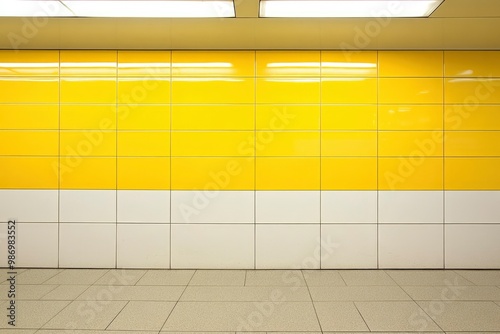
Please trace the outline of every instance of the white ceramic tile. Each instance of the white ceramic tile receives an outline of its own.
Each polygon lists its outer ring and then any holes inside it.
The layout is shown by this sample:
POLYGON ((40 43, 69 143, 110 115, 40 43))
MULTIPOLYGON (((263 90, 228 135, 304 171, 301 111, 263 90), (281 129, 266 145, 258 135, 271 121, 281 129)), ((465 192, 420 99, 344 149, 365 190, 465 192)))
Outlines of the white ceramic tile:
POLYGON ((445 218, 447 223, 500 223, 500 191, 447 191, 445 194, 445 210, 446 214, 445 218))
POLYGON ((62 223, 60 226, 60 247, 59 251, 60 267, 73 268, 115 268, 115 263, 116 229, 116 224, 96 224, 68 223, 62 223))
POLYGON ((256 191, 256 223, 320 223, 320 191, 256 191))
POLYGON ((500 224, 450 224, 445 226, 446 268, 476 269, 500 269, 500 224))
POLYGON ((58 222, 58 190, 0 190, 0 221, 6 221, 14 219, 19 222, 58 222))
POLYGON ((322 231, 321 236, 322 240, 326 240, 330 239, 336 246, 331 253, 322 252, 321 260, 321 268, 326 269, 332 269, 336 268, 343 269, 370 269, 377 268, 377 224, 330 224, 321 226, 322 231))
POLYGON ((320 269, 320 224, 268 224, 266 225, 258 225, 256 228, 256 269, 320 269))
POLYGON ((180 268, 189 269, 193 268, 204 269, 250 269, 254 267, 254 225, 250 224, 172 224, 171 237, 172 242, 171 251, 171 264, 172 268, 180 268))
POLYGON ((172 191, 172 223, 254 223, 254 191, 172 191))
POLYGON ((60 190, 60 222, 116 222, 116 191, 112 190, 60 190))
POLYGON ((379 191, 379 223, 443 223, 443 191, 379 191))
POLYGON ((443 268, 443 229, 442 225, 433 224, 411 225, 387 225, 379 224, 379 264, 380 268, 443 268))
POLYGON ((17 265, 23 267, 49 267, 56 268, 58 265, 58 223, 19 223, 17 226, 17 265))
POLYGON ((170 228, 169 224, 117 224, 117 268, 145 268, 168 269, 170 264, 170 228))
POLYGON ((321 194, 321 217, 322 223, 377 223, 377 191, 323 191, 321 194))
POLYGON ((132 223, 136 222, 155 223, 168 223, 170 220, 170 191, 157 191, 119 190, 117 193, 117 219, 119 223, 132 223))

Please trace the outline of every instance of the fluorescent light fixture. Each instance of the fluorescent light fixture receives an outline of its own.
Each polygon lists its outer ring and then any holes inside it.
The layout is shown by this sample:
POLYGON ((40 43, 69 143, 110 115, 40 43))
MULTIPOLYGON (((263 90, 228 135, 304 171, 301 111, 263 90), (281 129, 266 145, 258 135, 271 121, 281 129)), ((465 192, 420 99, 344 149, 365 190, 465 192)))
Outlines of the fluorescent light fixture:
POLYGON ((260 17, 334 17, 338 18, 381 17, 428 17, 439 7, 444 0, 260 0, 260 17))
POLYGON ((106 17, 110 18, 125 17, 158 18, 190 18, 213 17, 235 17, 235 12, 233 0, 0 0, 0 17, 106 17))

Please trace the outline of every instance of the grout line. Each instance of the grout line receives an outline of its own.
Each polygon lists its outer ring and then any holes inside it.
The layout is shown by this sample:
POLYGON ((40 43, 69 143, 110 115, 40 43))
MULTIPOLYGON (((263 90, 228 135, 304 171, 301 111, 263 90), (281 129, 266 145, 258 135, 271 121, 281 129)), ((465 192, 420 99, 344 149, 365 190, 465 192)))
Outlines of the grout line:
POLYGON ((351 301, 360 316, 365 324, 365 326, 369 329, 367 330, 371 332, 371 330, 362 314, 359 309, 358 306, 357 306, 355 301, 351 301))
MULTIPOLYGON (((254 262, 253 269, 257 269, 257 195, 257 149, 257 98, 256 94, 257 90, 257 51, 254 51, 254 99, 253 103, 254 111, 254 144, 253 142, 254 150, 254 185, 253 189, 254 199, 254 262)), ((246 276, 245 278, 245 284, 246 282, 246 276)))
POLYGON ((119 85, 118 60, 118 50, 116 53, 116 74, 115 91, 116 97, 115 112, 115 268, 118 268, 118 171, 118 147, 119 143, 118 138, 118 125, 119 119, 118 120, 119 103, 118 105, 119 100, 118 93, 119 95, 118 83, 119 85))
POLYGON ((175 304, 162 325, 159 332, 161 332, 163 328, 166 324, 171 315, 175 309, 177 305, 181 299, 187 288, 190 284, 195 275, 197 270, 196 269, 193 273, 193 274, 190 279, 184 287, 184 289, 178 299, 175 303, 175 304))
POLYGON ((322 116, 323 108, 322 99, 323 95, 322 82, 322 71, 323 51, 319 51, 320 60, 319 63, 319 110, 319 163, 319 178, 320 182, 319 187, 320 191, 319 192, 319 269, 322 269, 322 245, 323 241, 322 236, 322 200, 323 194, 322 181, 322 173, 323 169, 322 162, 323 164, 322 143, 322 116))
MULTIPOLYGON (((303 272, 303 270, 300 270, 300 272, 305 283, 305 288, 306 286, 310 299, 310 303, 311 303, 316 316, 316 319, 317 321, 321 332, 323 333, 323 329, 321 325, 321 324, 316 308, 310 291, 309 286, 303 272)), ((309 301, 306 302, 309 303, 309 301)))
POLYGON ((132 300, 127 300, 125 304, 115 316, 109 323, 106 327, 105 330, 109 329, 108 328, 115 320, 121 313, 125 308, 131 301, 132 300))
POLYGON ((169 118, 170 122, 169 127, 169 143, 170 147, 169 162, 169 206, 169 269, 172 269, 172 125, 173 105, 172 101, 173 89, 173 80, 172 65, 173 51, 170 51, 170 91, 169 118))

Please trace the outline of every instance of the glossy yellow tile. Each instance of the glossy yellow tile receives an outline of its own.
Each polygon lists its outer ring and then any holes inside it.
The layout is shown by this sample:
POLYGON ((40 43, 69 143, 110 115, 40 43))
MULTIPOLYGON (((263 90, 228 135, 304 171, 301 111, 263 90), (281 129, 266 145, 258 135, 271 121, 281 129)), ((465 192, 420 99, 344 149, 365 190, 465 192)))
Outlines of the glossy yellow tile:
POLYGON ((59 145, 58 141, 59 135, 57 131, 16 131, 8 130, 6 131, 0 131, 0 155, 5 156, 5 155, 16 156, 57 156, 59 153, 59 145))
POLYGON ((500 106, 480 105, 447 105, 445 108, 445 130, 453 131, 454 130, 495 130, 500 131, 500 106))
POLYGON ((377 105, 321 105, 321 126, 322 130, 377 130, 377 105))
POLYGON ((443 79, 433 78, 381 78, 379 81, 379 104, 443 104, 443 79))
POLYGON ((352 132, 346 131, 340 132, 322 132, 321 137, 321 150, 322 156, 352 157, 377 156, 377 132, 375 131, 352 132))
POLYGON ((500 77, 500 64, 498 60, 500 57, 500 51, 445 51, 444 55, 445 77, 500 77))
POLYGON ((59 51, 52 51, 38 50, 34 51, 30 50, 0 50, 0 76, 12 76, 16 77, 23 76, 59 76, 59 51))
POLYGON ((172 130, 254 130, 255 117, 254 109, 254 105, 174 105, 172 109, 172 130))
POLYGON ((117 158, 117 190, 170 190, 170 158, 117 158))
POLYGON ((89 103, 112 104, 116 104, 116 80, 113 78, 61 78, 61 103, 89 103))
POLYGON ((171 55, 171 51, 118 51, 118 76, 121 77, 170 77, 171 55))
POLYGON ((321 190, 377 190, 377 158, 323 158, 321 162, 321 190))
POLYGON ((237 104, 254 103, 255 87, 255 80, 252 78, 217 78, 174 78, 172 84, 172 103, 177 104, 237 104))
POLYGON ((283 156, 320 156, 320 132, 289 132, 267 131, 256 131, 256 156, 263 156, 278 157, 283 156))
POLYGON ((61 156, 94 157, 99 157, 101 156, 112 157, 116 156, 116 131, 85 130, 87 131, 60 131, 60 151, 61 156))
POLYGON ((256 190, 316 190, 320 189, 320 158, 276 158, 262 157, 256 159, 256 190))
POLYGON ((58 189, 58 157, 0 157, 0 181, 0 189, 58 189))
POLYGON ((256 104, 320 104, 320 85, 319 78, 257 78, 256 99, 256 104))
POLYGON ((321 103, 342 104, 377 104, 377 79, 371 78, 323 78, 321 82, 321 103))
POLYGON ((116 105, 86 105, 76 104, 74 105, 61 105, 60 110, 60 128, 63 130, 112 130, 116 129, 116 105))
POLYGON ((454 156, 458 157, 465 156, 475 156, 482 157, 495 156, 500 157, 500 131, 478 132, 467 131, 467 132, 454 131, 450 132, 447 132, 445 136, 445 148, 446 156, 454 156))
POLYGON ((72 159, 69 157, 65 159, 61 159, 60 170, 60 185, 61 189, 78 189, 109 190, 116 189, 116 158, 84 158, 72 159), (72 164, 68 162, 73 161, 72 164))
POLYGON ((378 152, 379 156, 386 157, 408 156, 409 157, 436 157, 443 156, 443 131, 379 131, 378 138, 379 147, 378 152))
POLYGON ((256 59, 257 77, 311 77, 320 76, 320 51, 256 51, 256 59))
POLYGON ((229 52, 221 51, 172 51, 172 76, 177 77, 253 77, 255 74, 255 57, 253 51, 233 51, 229 52))
POLYGON ((128 105, 118 105, 117 109, 118 129, 121 130, 170 130, 170 106, 166 105, 128 105))
POLYGON ((171 165, 171 174, 172 190, 206 190, 210 191, 239 190, 254 190, 254 158, 227 158, 172 158, 171 165))
POLYGON ((166 104, 170 103, 170 78, 149 77, 147 78, 119 78, 118 83, 118 103, 131 104, 166 104))
POLYGON ((379 130, 443 130, 443 106, 439 105, 380 105, 378 109, 379 119, 378 117, 379 130))
POLYGON ((104 76, 115 77, 117 73, 117 51, 110 51, 64 50, 60 50, 60 72, 61 76, 93 76, 91 77, 100 76, 104 76))
POLYGON ((320 105, 256 105, 256 130, 271 130, 275 131, 288 130, 320 130, 320 105))
POLYGON ((498 176, 498 172, 500 169, 500 158, 447 158, 445 165, 445 190, 500 190, 500 179, 498 176))
POLYGON ((0 104, 0 129, 12 129, 57 130, 59 127, 59 106, 55 104, 51 105, 47 104, 33 105, 25 105, 17 104, 19 105, 0 104))
POLYGON ((443 77, 443 51, 378 51, 379 71, 379 77, 443 77))
POLYGON ((58 78, 50 77, 0 77, 0 103, 59 103, 59 82, 58 78))
POLYGON ((154 132, 150 131, 138 132, 124 132, 122 131, 117 134, 118 140, 118 145, 117 152, 118 156, 133 156, 138 157, 142 156, 159 157, 165 157, 170 155, 170 132, 154 132))
POLYGON ((189 156, 193 157, 210 156, 254 156, 254 132, 250 131, 242 131, 210 132, 172 132, 172 156, 189 156))
POLYGON ((377 52, 373 51, 357 51, 353 52, 343 51, 321 51, 321 74, 324 78, 325 76, 344 77, 377 77, 377 52))
POLYGON ((454 78, 445 80, 445 104, 464 104, 468 105, 487 104, 500 104, 500 78, 454 78))
POLYGON ((379 190, 443 190, 443 158, 407 157, 401 157, 399 158, 378 158, 378 180, 379 190))

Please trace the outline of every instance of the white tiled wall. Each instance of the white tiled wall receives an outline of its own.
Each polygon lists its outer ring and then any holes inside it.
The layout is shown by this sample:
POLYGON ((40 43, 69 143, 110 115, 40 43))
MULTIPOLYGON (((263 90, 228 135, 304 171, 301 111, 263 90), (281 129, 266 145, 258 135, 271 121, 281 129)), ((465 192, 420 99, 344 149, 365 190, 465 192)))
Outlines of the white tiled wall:
MULTIPOLYGON (((7 221, 15 218, 17 222, 18 265, 23 267, 114 268, 245 268, 249 269, 310 268, 500 268, 500 192, 494 191, 224 191, 208 193, 193 191, 157 191, 23 190, 1 190, 0 195, 0 242, 6 244, 7 221)), ((0 266, 6 267, 6 247, 0 247, 0 266)))

